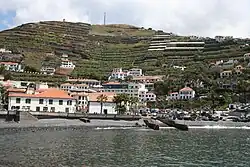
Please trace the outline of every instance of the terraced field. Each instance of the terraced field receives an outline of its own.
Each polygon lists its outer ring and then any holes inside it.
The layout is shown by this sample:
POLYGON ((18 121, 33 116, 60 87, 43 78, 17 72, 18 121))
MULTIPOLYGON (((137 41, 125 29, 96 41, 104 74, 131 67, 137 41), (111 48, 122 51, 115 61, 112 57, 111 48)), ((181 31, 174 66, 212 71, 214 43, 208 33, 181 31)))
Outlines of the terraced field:
MULTIPOLYGON (((23 64, 32 66, 38 69, 43 65, 47 65, 56 66, 60 64, 60 55, 64 53, 69 55, 69 59, 73 60, 76 65, 75 69, 71 75, 76 76, 99 78, 107 75, 114 67, 121 67, 125 68, 138 67, 143 69, 146 73, 151 75, 156 74, 165 74, 165 68, 172 64, 189 64, 196 61, 200 61, 204 62, 221 59, 242 58, 243 54, 250 51, 249 47, 245 48, 240 48, 239 46, 246 43, 250 43, 250 41, 245 40, 231 41, 223 43, 219 43, 211 39, 205 39, 206 44, 204 51, 148 51, 148 47, 152 36, 162 31, 149 30, 128 25, 91 25, 83 23, 74 23, 66 22, 51 21, 44 22, 25 24, 12 29, 0 32, 0 47, 4 47, 13 51, 24 55, 23 64), (46 53, 55 53, 55 57, 46 55, 46 53)), ((189 37, 173 36, 170 40, 177 41, 190 41, 189 37)))

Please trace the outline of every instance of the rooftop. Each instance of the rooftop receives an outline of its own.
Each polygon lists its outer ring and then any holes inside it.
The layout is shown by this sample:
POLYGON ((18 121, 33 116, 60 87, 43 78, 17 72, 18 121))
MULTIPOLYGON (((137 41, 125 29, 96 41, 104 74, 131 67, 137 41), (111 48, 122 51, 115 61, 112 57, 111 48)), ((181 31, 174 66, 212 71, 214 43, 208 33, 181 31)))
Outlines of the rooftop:
POLYGON ((180 92, 189 91, 193 91, 193 89, 189 87, 185 87, 181 89, 180 88, 180 92))
POLYGON ((112 92, 100 92, 96 93, 89 93, 89 101, 93 101, 94 102, 98 101, 98 96, 103 95, 107 96, 107 101, 105 102, 113 102, 113 98, 114 98, 116 94, 112 92))
POLYGON ((61 99, 73 99, 72 97, 68 95, 68 93, 62 90, 61 90, 54 88, 49 88, 51 89, 47 89, 47 90, 37 94, 33 94, 17 93, 11 93, 10 92, 9 97, 20 97, 37 98, 44 98, 61 99))

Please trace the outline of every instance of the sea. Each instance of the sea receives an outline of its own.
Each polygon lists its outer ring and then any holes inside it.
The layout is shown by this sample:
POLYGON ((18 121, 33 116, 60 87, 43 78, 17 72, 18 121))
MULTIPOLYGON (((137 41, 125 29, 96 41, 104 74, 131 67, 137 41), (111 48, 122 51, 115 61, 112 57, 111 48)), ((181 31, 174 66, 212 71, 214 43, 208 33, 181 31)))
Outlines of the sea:
POLYGON ((116 127, 74 126, 49 126, 45 127, 6 127, 0 128, 0 167, 218 167, 250 167, 250 129, 247 127, 238 128, 204 127, 191 127, 189 131, 180 131, 170 128, 162 128, 158 131, 156 131, 142 127, 116 127))

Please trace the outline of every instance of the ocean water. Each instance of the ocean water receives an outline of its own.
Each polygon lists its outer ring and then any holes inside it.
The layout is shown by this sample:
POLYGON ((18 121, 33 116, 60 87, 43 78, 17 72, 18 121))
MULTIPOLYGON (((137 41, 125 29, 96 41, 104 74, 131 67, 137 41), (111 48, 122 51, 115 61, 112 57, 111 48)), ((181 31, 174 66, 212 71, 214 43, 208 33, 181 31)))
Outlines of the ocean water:
POLYGON ((216 166, 221 167, 250 167, 250 130, 247 128, 233 128, 227 129, 216 127, 191 128, 188 132, 179 131, 171 128, 162 128, 158 131, 143 128, 121 127, 96 127, 74 126, 68 127, 26 127, 20 128, 9 127, 0 129, 0 167, 75 167, 155 167, 212 167, 216 166))

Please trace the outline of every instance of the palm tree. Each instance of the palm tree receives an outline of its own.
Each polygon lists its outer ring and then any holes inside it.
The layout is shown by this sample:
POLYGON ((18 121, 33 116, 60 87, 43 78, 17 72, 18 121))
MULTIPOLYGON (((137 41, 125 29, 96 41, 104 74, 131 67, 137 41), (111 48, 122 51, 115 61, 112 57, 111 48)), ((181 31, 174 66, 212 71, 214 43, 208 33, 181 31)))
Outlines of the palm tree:
POLYGON ((107 101, 108 99, 108 97, 106 95, 102 94, 97 97, 97 101, 100 102, 101 106, 101 109, 100 114, 102 114, 103 107, 103 103, 107 101))
POLYGON ((133 109, 133 113, 135 114, 135 108, 133 107, 137 106, 137 105, 139 101, 138 97, 130 97, 129 100, 130 107, 133 109))
POLYGON ((244 103, 248 102, 247 101, 247 99, 246 95, 248 91, 249 93, 249 88, 250 84, 246 81, 244 80, 242 80, 238 82, 237 88, 239 93, 241 94, 242 92, 244 99, 244 103))
POLYGON ((113 99, 113 102, 116 103, 118 112, 120 115, 122 112, 126 112, 123 110, 126 110, 125 106, 125 104, 126 106, 129 101, 129 96, 126 94, 120 94, 116 95, 113 99))

